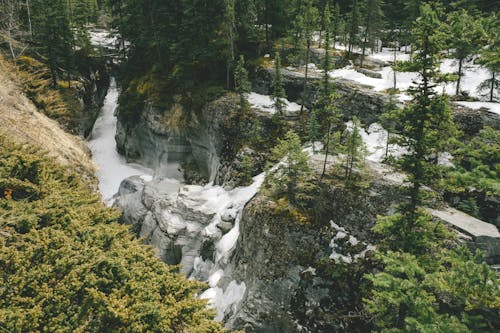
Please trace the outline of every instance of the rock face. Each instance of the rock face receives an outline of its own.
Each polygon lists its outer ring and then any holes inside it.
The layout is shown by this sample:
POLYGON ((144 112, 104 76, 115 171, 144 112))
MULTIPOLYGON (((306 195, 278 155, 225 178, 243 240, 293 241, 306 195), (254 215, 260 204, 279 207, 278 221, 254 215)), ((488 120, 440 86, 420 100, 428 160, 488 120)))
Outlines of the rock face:
MULTIPOLYGON (((340 95, 338 102, 338 106, 344 114, 346 119, 352 119, 352 116, 357 116, 366 125, 376 122, 383 111, 383 106, 388 101, 388 97, 384 94, 375 91, 369 86, 363 85, 353 81, 344 79, 332 79, 335 89, 340 95)), ((303 89, 303 83, 304 73, 282 69, 283 83, 289 100, 300 103, 303 89)), ((253 75, 253 90, 258 93, 263 94, 270 94, 270 87, 274 74, 272 69, 259 68, 253 75)), ((322 77, 320 73, 310 73, 308 79, 308 92, 303 103, 307 108, 311 109, 317 94, 319 90, 322 77)))
POLYGON ((205 106, 200 115, 193 115, 189 121, 181 123, 176 123, 175 118, 184 111, 179 103, 174 103, 168 111, 150 105, 142 111, 138 122, 132 124, 119 117, 116 139, 118 150, 131 161, 138 160, 143 164, 156 170, 158 176, 166 176, 178 179, 185 179, 192 182, 204 182, 216 179, 219 166, 219 157, 223 148, 222 143, 221 128, 228 115, 237 108, 238 99, 233 95, 228 94, 205 106), (169 168, 165 169, 168 164, 169 168))
POLYGON ((110 79, 105 65, 103 62, 94 64, 94 67, 88 70, 83 79, 82 77, 83 87, 81 97, 81 101, 83 106, 83 110, 80 122, 80 135, 87 138, 90 134, 101 109, 109 87, 110 79))
POLYGON ((469 135, 475 135, 482 129, 486 126, 491 127, 496 130, 500 130, 500 115, 485 109, 474 110, 451 102, 451 106, 453 111, 454 120, 460 130, 469 135))
MULTIPOLYGON (((337 212, 329 225, 306 225, 298 223, 277 209, 277 204, 265 196, 259 194, 245 207, 240 228, 240 237, 230 264, 235 280, 246 284, 246 293, 238 308, 226 318, 229 328, 242 329, 248 332, 332 332, 340 330, 342 321, 339 311, 344 297, 349 297, 345 293, 349 288, 337 288, 335 279, 325 266, 334 265, 348 269, 358 269, 369 259, 365 258, 374 247, 370 245, 373 236, 368 232, 376 219, 376 215, 386 213, 391 201, 396 200, 397 195, 388 184, 379 183, 371 188, 371 195, 361 196, 349 195, 344 191, 333 191, 326 200, 333 206, 331 210, 337 212)), ((352 290, 358 281, 352 281, 352 290)), ((348 326, 353 324, 347 321, 343 324, 348 326)))
POLYGON ((335 286, 335 280, 326 266, 337 264, 348 269, 360 269, 369 258, 370 240, 369 228, 375 221, 376 215, 386 213, 389 203, 399 197, 390 184, 382 183, 372 186, 368 194, 348 196, 344 191, 334 191, 325 198, 337 213, 332 218, 332 223, 325 225, 298 224, 292 217, 277 210, 277 204, 264 195, 258 194, 253 198, 262 183, 264 175, 255 176, 252 185, 228 191, 219 186, 183 186, 168 180, 155 180, 147 183, 139 177, 132 177, 122 183, 116 205, 123 210, 123 222, 132 225, 134 230, 157 250, 157 255, 168 264, 182 264, 182 273, 199 280, 208 282, 211 287, 200 296, 210 299, 218 314, 217 318, 224 321, 230 329, 243 329, 247 332, 332 332, 340 329, 340 325, 356 325, 338 318, 340 307, 346 316, 350 309, 342 303, 355 288, 358 280, 349 281, 352 285, 335 286))

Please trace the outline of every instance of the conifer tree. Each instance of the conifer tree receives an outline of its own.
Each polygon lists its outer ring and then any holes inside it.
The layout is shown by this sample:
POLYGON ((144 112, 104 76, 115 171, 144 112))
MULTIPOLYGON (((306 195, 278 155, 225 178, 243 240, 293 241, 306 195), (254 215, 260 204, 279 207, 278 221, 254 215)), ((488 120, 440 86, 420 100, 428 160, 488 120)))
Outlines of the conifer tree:
POLYGON ((248 102, 247 102, 245 94, 250 93, 251 89, 251 85, 248 79, 248 72, 245 67, 244 55, 240 55, 239 59, 235 67, 234 73, 235 91, 239 94, 240 100, 240 108, 243 109, 248 102))
POLYGON ((353 0, 352 8, 349 16, 347 32, 348 32, 348 43, 347 56, 350 56, 355 46, 358 45, 359 39, 359 28, 361 16, 360 13, 360 5, 359 0, 353 0))
POLYGON ((372 50, 375 48, 376 40, 379 36, 383 25, 383 14, 381 6, 381 0, 367 0, 364 13, 364 28, 362 46, 362 52, 360 62, 360 67, 363 67, 363 62, 365 57, 366 49, 369 46, 372 50))
POLYGON ((345 162, 344 166, 345 172, 345 181, 348 185, 353 183, 353 169, 360 166, 364 163, 364 159, 366 155, 366 148, 360 134, 360 122, 358 118, 354 117, 352 121, 352 128, 347 130, 347 134, 345 140, 345 162))
POLYGON ((73 36, 67 13, 67 5, 64 0, 56 0, 52 1, 46 0, 41 0, 34 3, 32 7, 33 11, 33 24, 35 32, 33 38, 38 50, 46 57, 52 76, 53 86, 55 87, 63 69, 70 71, 73 65, 73 52, 72 48, 73 42, 73 36))
POLYGON ((486 37, 488 45, 480 50, 480 55, 479 62, 489 70, 491 74, 491 78, 483 82, 480 87, 480 90, 489 90, 489 101, 492 102, 494 101, 495 90, 498 94, 500 91, 500 79, 497 78, 497 74, 500 73, 500 33, 498 28, 500 21, 497 15, 494 14, 483 20, 483 26, 486 33, 486 37))
POLYGON ((402 158, 402 169, 409 174, 412 185, 410 192, 410 203, 403 209, 411 215, 415 214, 421 202, 420 191, 421 186, 430 182, 433 176, 433 159, 442 148, 448 137, 453 134, 454 129, 446 96, 439 96, 435 90, 436 83, 441 77, 439 69, 442 56, 441 51, 444 46, 444 37, 440 29, 442 25, 435 10, 428 3, 421 6, 421 15, 415 24, 413 32, 415 40, 416 53, 411 61, 399 63, 404 70, 419 72, 421 79, 417 86, 411 87, 409 91, 413 98, 409 105, 398 113, 398 120, 403 130, 398 137, 397 143, 401 146, 406 147, 409 153, 402 158))
POLYGON ((331 16, 332 37, 333 46, 334 50, 336 45, 337 39, 341 34, 341 30, 342 18, 341 16, 339 4, 336 2, 333 8, 331 16))
MULTIPOLYGON (((318 18, 318 11, 316 7, 314 7, 312 0, 303 0, 299 12, 300 18, 299 22, 302 22, 302 26, 300 27, 301 33, 305 42, 306 46, 305 53, 305 73, 303 82, 302 101, 301 105, 300 114, 304 113, 303 112, 305 101, 307 97, 308 69, 308 65, 310 61, 310 52, 312 39, 314 31, 317 26, 318 18)), ((325 24, 329 25, 329 9, 328 12, 323 15, 325 18, 325 24)))
POLYGON ((319 182, 321 182, 326 172, 326 167, 331 148, 332 141, 337 142, 332 140, 333 130, 339 126, 341 116, 338 108, 336 108, 335 103, 338 97, 334 90, 330 81, 329 72, 331 68, 331 59, 329 54, 330 46, 330 34, 329 30, 326 30, 325 35, 325 40, 324 44, 325 56, 323 62, 323 77, 320 90, 319 95, 314 107, 315 111, 311 114, 320 119, 322 133, 325 140, 325 158, 323 163, 323 167, 319 182))
POLYGON ((463 69, 464 63, 476 50, 480 48, 479 43, 482 38, 482 33, 480 29, 480 25, 475 22, 475 18, 468 14, 466 10, 463 9, 459 11, 451 13, 448 17, 448 26, 450 31, 448 45, 453 50, 452 55, 458 60, 458 64, 456 90, 455 94, 460 95, 460 89, 461 79, 463 75, 463 69))
POLYGON ((284 139, 279 139, 277 145, 272 150, 272 155, 275 160, 283 159, 283 166, 277 170, 271 182, 276 189, 280 192, 285 192, 288 199, 293 202, 295 198, 297 184, 303 176, 309 173, 310 169, 308 162, 308 156, 303 150, 299 136, 293 131, 293 130, 289 130, 285 135, 284 139))
POLYGON ((271 89, 272 89, 271 93, 271 97, 273 101, 273 106, 278 117, 283 117, 286 105, 285 98, 286 100, 286 94, 283 86, 281 68, 281 61, 280 56, 278 52, 276 52, 274 62, 275 71, 271 89))

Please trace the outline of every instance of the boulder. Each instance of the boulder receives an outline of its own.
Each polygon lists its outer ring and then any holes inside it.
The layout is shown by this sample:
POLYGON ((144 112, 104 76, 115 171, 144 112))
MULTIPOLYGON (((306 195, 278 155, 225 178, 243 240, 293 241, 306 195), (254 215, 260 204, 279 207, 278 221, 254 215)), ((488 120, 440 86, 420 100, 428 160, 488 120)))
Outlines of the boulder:
POLYGON ((382 79, 382 74, 379 72, 371 70, 364 68, 357 68, 356 71, 369 77, 378 79, 382 79))

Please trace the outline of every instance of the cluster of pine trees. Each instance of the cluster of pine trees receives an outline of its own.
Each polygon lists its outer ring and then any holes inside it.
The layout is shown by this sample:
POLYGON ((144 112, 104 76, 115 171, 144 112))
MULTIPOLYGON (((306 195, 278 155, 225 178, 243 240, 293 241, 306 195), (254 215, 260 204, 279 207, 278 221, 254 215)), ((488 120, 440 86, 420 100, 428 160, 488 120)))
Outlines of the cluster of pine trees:
POLYGON ((39 59, 48 65, 51 73, 54 88, 59 80, 71 81, 71 76, 76 73, 78 62, 91 51, 87 24, 97 21, 101 1, 91 0, 2 0, 0 4, 0 43, 6 46, 9 55, 14 61, 23 55, 29 55, 39 59))

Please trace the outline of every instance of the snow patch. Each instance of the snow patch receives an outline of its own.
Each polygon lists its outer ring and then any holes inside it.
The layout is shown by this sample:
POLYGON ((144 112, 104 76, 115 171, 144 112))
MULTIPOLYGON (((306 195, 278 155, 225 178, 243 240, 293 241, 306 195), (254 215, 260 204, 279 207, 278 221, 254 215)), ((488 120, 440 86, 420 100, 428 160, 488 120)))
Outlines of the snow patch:
MULTIPOLYGON (((247 99, 251 106, 271 114, 277 113, 273 105, 274 103, 270 95, 264 95, 252 92, 247 95, 247 99)), ((285 108, 286 106, 285 112, 291 114, 296 113, 300 110, 301 106, 298 104, 285 99, 285 108)))

